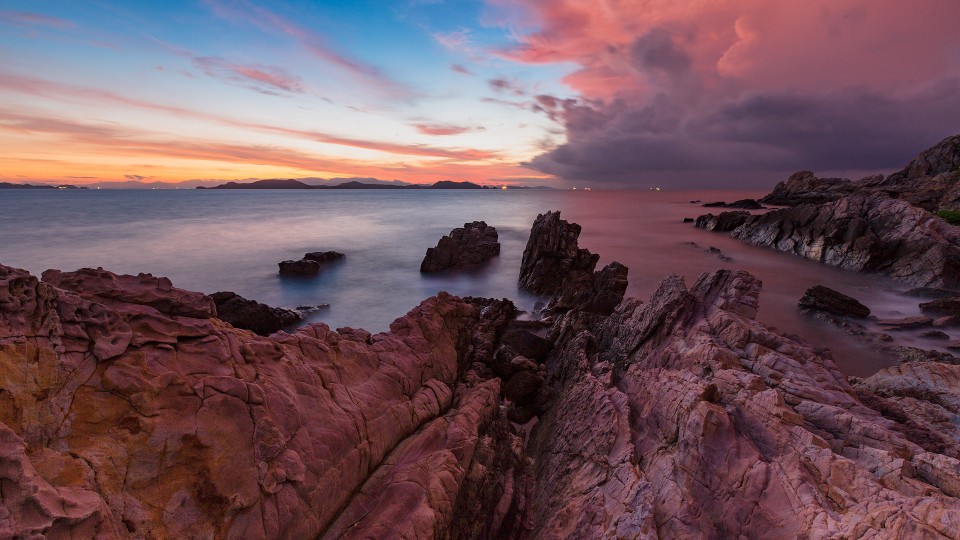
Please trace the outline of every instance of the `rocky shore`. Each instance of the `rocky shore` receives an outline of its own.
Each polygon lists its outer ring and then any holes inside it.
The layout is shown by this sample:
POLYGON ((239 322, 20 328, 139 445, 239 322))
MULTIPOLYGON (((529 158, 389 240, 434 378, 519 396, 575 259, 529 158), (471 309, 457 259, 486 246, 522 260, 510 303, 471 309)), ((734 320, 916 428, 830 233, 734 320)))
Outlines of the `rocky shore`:
POLYGON ((691 286, 678 276, 667 277, 648 301, 624 297, 627 269, 615 262, 596 272, 598 256, 576 245, 581 228, 550 212, 536 219, 522 260, 520 285, 550 300, 543 320, 520 320, 511 301, 438 295, 424 301, 380 334, 316 324, 264 337, 222 321, 213 298, 176 288, 165 278, 117 275, 101 270, 47 271, 40 280, 23 270, 0 267, 0 537, 139 538, 714 538, 779 536, 815 538, 866 537, 957 538, 960 529, 960 365, 929 361, 906 362, 862 380, 849 380, 838 371, 829 352, 756 321, 762 283, 746 272, 720 270, 700 276, 691 286))

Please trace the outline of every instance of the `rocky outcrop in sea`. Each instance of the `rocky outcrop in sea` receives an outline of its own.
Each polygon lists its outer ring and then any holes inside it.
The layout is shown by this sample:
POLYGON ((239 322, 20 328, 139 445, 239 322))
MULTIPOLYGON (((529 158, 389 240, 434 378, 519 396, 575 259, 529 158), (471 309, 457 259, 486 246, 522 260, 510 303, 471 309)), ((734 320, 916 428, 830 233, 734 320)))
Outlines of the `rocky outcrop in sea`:
POLYGON ((904 363, 862 380, 847 380, 828 352, 757 322, 761 283, 749 273, 726 270, 701 275, 691 286, 678 276, 667 277, 648 301, 623 297, 627 270, 616 262, 594 273, 597 256, 576 246, 580 228, 550 212, 537 218, 523 260, 522 284, 543 291, 552 306, 544 320, 523 321, 511 301, 438 295, 426 300, 379 334, 314 324, 264 337, 219 321, 213 300, 149 275, 123 276, 100 270, 44 273, 42 281, 20 269, 0 267, 0 536, 243 538, 502 538, 506 539, 752 537, 959 537, 960 524, 960 365, 926 361, 904 363))
POLYGON ((461 269, 479 266, 500 253, 500 245, 496 229, 482 221, 465 223, 463 227, 454 229, 447 235, 441 237, 436 247, 428 248, 419 270, 424 273, 430 273, 453 269, 461 269))
POLYGON ((741 224, 731 221, 722 227, 719 218, 708 214, 699 218, 696 226, 721 231, 730 230, 733 237, 752 244, 773 248, 850 270, 884 273, 914 286, 960 288, 960 228, 949 223, 933 212, 960 210, 960 134, 944 140, 919 155, 902 170, 887 177, 876 175, 854 182, 842 179, 821 179, 806 170, 796 173, 776 186, 771 194, 761 200, 765 203, 792 206, 745 218, 741 224))

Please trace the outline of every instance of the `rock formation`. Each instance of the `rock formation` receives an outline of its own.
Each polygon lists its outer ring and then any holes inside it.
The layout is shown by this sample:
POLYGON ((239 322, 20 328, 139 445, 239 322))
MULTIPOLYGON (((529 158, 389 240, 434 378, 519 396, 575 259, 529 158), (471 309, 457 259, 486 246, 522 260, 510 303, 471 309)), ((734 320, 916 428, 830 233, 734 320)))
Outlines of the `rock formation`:
POLYGON ((718 215, 710 214, 702 215, 697 218, 695 222, 695 227, 712 231, 721 232, 728 232, 735 229, 744 223, 750 218, 751 214, 745 211, 729 211, 722 212, 718 215))
POLYGON ((421 264, 420 271, 426 273, 438 272, 449 269, 475 267, 487 261, 500 253, 500 245, 496 229, 482 221, 465 223, 464 227, 453 229, 450 234, 442 237, 436 247, 428 248, 421 264))
POLYGON ((803 308, 818 311, 822 311, 836 315, 860 318, 864 318, 870 315, 870 309, 857 300, 827 287, 821 285, 817 285, 808 289, 799 301, 799 305, 803 308))
POLYGON ((960 365, 925 361, 907 362, 850 385, 826 352, 756 321, 761 283, 748 273, 723 270, 703 275, 689 288, 679 276, 667 277, 647 302, 610 296, 598 307, 588 291, 619 291, 627 270, 615 263, 594 274, 596 256, 576 246, 579 228, 550 213, 539 217, 531 233, 546 243, 528 245, 524 263, 526 283, 553 296, 550 324, 519 320, 510 301, 438 295, 423 302, 380 334, 316 324, 265 338, 220 322, 210 297, 177 289, 161 277, 118 276, 102 271, 46 272, 42 283, 24 271, 0 266, 0 537, 401 538, 505 539, 766 537, 813 538, 957 538, 960 532, 960 365))
POLYGON ((776 210, 752 217, 731 233, 733 237, 757 245, 770 247, 850 270, 881 272, 917 286, 960 288, 960 228, 952 226, 928 212, 901 199, 895 199, 881 193, 857 193, 829 203, 776 210))
POLYGON ((344 259, 345 254, 334 251, 328 251, 324 252, 307 252, 301 260, 286 260, 278 263, 280 276, 307 277, 317 275, 326 264, 332 262, 344 259))
POLYGON ((919 306, 922 311, 938 315, 943 315, 960 316, 960 296, 956 297, 935 299, 928 302, 922 303, 919 306))
POLYGON ((722 201, 718 202, 706 203, 701 206, 706 207, 711 207, 730 208, 750 210, 756 210, 764 208, 761 203, 754 199, 741 199, 731 203, 727 203, 722 201))
POLYGON ((261 335, 268 335, 302 321, 303 317, 296 311, 288 309, 272 307, 255 301, 246 299, 229 290, 210 295, 216 305, 218 318, 236 327, 250 330, 261 335))
POLYGON ((762 203, 775 205, 794 206, 805 204, 820 204, 834 201, 853 192, 855 188, 848 179, 836 178, 819 178, 809 171, 798 171, 790 176, 786 181, 778 183, 771 193, 761 199, 762 203))

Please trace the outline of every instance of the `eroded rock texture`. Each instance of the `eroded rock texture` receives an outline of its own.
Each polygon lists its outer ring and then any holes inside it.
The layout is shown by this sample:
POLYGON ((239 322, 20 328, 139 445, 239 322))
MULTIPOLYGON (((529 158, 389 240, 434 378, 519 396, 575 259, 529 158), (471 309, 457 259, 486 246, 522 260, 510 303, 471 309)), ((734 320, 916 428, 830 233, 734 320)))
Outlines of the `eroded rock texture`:
POLYGON ((774 211, 752 217, 732 232, 732 236, 752 244, 769 247, 851 270, 882 272, 914 285, 955 288, 960 286, 960 229, 902 199, 895 199, 881 193, 866 194, 858 193, 823 205, 806 205, 774 211))
POLYGON ((515 311, 508 301, 462 300, 444 294, 427 300, 381 334, 315 325, 268 339, 214 320, 211 298, 171 287, 168 280, 147 276, 117 276, 101 270, 47 273, 43 283, 22 270, 0 267, 0 537, 23 536, 134 538, 242 538, 385 537, 430 538, 465 520, 463 536, 521 535, 529 519, 523 508, 529 496, 530 475, 520 439, 500 411, 501 380, 482 373, 498 337, 515 311))
POLYGON ((43 283, 22 270, 0 268, 0 536, 140 538, 471 538, 496 539, 639 538, 957 538, 960 534, 960 373, 957 365, 925 359, 890 368, 851 386, 826 352, 756 322, 761 283, 748 273, 723 270, 701 276, 690 288, 677 275, 666 278, 648 302, 622 298, 627 269, 615 263, 593 273, 596 257, 575 246, 579 227, 541 216, 551 227, 535 233, 555 242, 523 259, 536 269, 546 260, 559 269, 548 328, 545 321, 518 321, 510 301, 437 296, 423 302, 381 334, 315 325, 265 338, 214 319, 212 300, 149 276, 117 276, 101 270, 47 273, 43 283))
POLYGON ((449 235, 442 236, 436 247, 428 248, 419 270, 426 273, 437 272, 450 269, 475 267, 487 261, 500 253, 500 245, 496 229, 482 221, 463 224, 465 227, 453 229, 449 235))
POLYGON ((559 211, 538 215, 534 223, 522 258, 519 281, 520 287, 532 293, 542 295, 554 295, 561 291, 565 280, 579 280, 591 278, 600 255, 593 254, 588 250, 579 248, 578 241, 581 230, 580 225, 562 220, 559 211))
POLYGON ((695 227, 718 232, 728 232, 735 229, 747 221, 751 214, 745 211, 726 211, 717 215, 711 214, 700 215, 695 222, 695 227))

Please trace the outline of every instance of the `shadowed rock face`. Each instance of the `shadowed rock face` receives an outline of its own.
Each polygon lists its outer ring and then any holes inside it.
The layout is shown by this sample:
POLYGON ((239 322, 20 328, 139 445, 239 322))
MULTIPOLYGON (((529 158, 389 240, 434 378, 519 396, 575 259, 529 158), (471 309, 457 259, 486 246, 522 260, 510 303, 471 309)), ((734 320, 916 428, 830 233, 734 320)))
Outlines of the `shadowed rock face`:
POLYGON ((786 181, 778 183, 771 193, 761 199, 762 203, 775 205, 792 206, 804 204, 818 204, 834 201, 853 192, 855 188, 849 180, 840 178, 819 178, 809 171, 800 171, 791 175, 786 181))
MULTIPOLYGON (((845 538, 957 538, 960 534, 960 366, 937 362, 909 362, 850 385, 826 352, 756 322, 761 283, 748 273, 723 270, 702 276, 689 288, 679 276, 667 277, 647 303, 632 298, 592 310, 590 290, 618 290, 627 269, 612 265, 595 274, 573 264, 556 291, 548 340, 532 336, 510 302, 439 295, 425 301, 380 334, 319 324, 265 338, 215 320, 209 297, 177 289, 153 276, 118 276, 99 270, 48 274, 51 283, 40 282, 25 271, 0 266, 0 530, 0 536, 266 538, 453 538, 502 539, 768 537, 845 538)), ((559 252, 579 256, 583 251, 567 242, 559 252)))
POLYGON ((708 214, 699 216, 695 222, 695 227, 718 232, 728 232, 735 229, 747 221, 751 214, 745 211, 729 211, 727 212, 722 212, 718 215, 708 214))
POLYGON ((535 294, 549 296, 559 293, 565 280, 579 280, 591 277, 600 256, 578 247, 578 240, 581 230, 580 225, 561 220, 559 211, 538 215, 534 223, 522 258, 519 283, 521 288, 535 294))
POLYGON ((825 312, 836 315, 863 318, 869 316, 870 310, 858 300, 822 285, 816 285, 806 291, 803 297, 799 300, 799 304, 802 308, 825 312))
POLYGON ((269 335, 279 330, 302 321, 303 317, 295 311, 287 309, 272 307, 252 300, 246 299, 229 290, 212 294, 211 296, 216 304, 218 318, 227 322, 238 328, 244 328, 261 335, 269 335))
POLYGON ((732 232, 732 236, 753 244, 773 248, 850 270, 882 272, 914 285, 955 288, 960 286, 960 229, 901 199, 894 199, 880 193, 866 194, 859 193, 823 205, 806 205, 774 211, 752 217, 732 232))
POLYGON ((450 269, 476 267, 500 253, 500 245, 496 229, 479 220, 480 222, 465 223, 463 228, 453 229, 450 234, 441 238, 436 247, 428 248, 419 271, 427 273, 437 272, 450 269))

